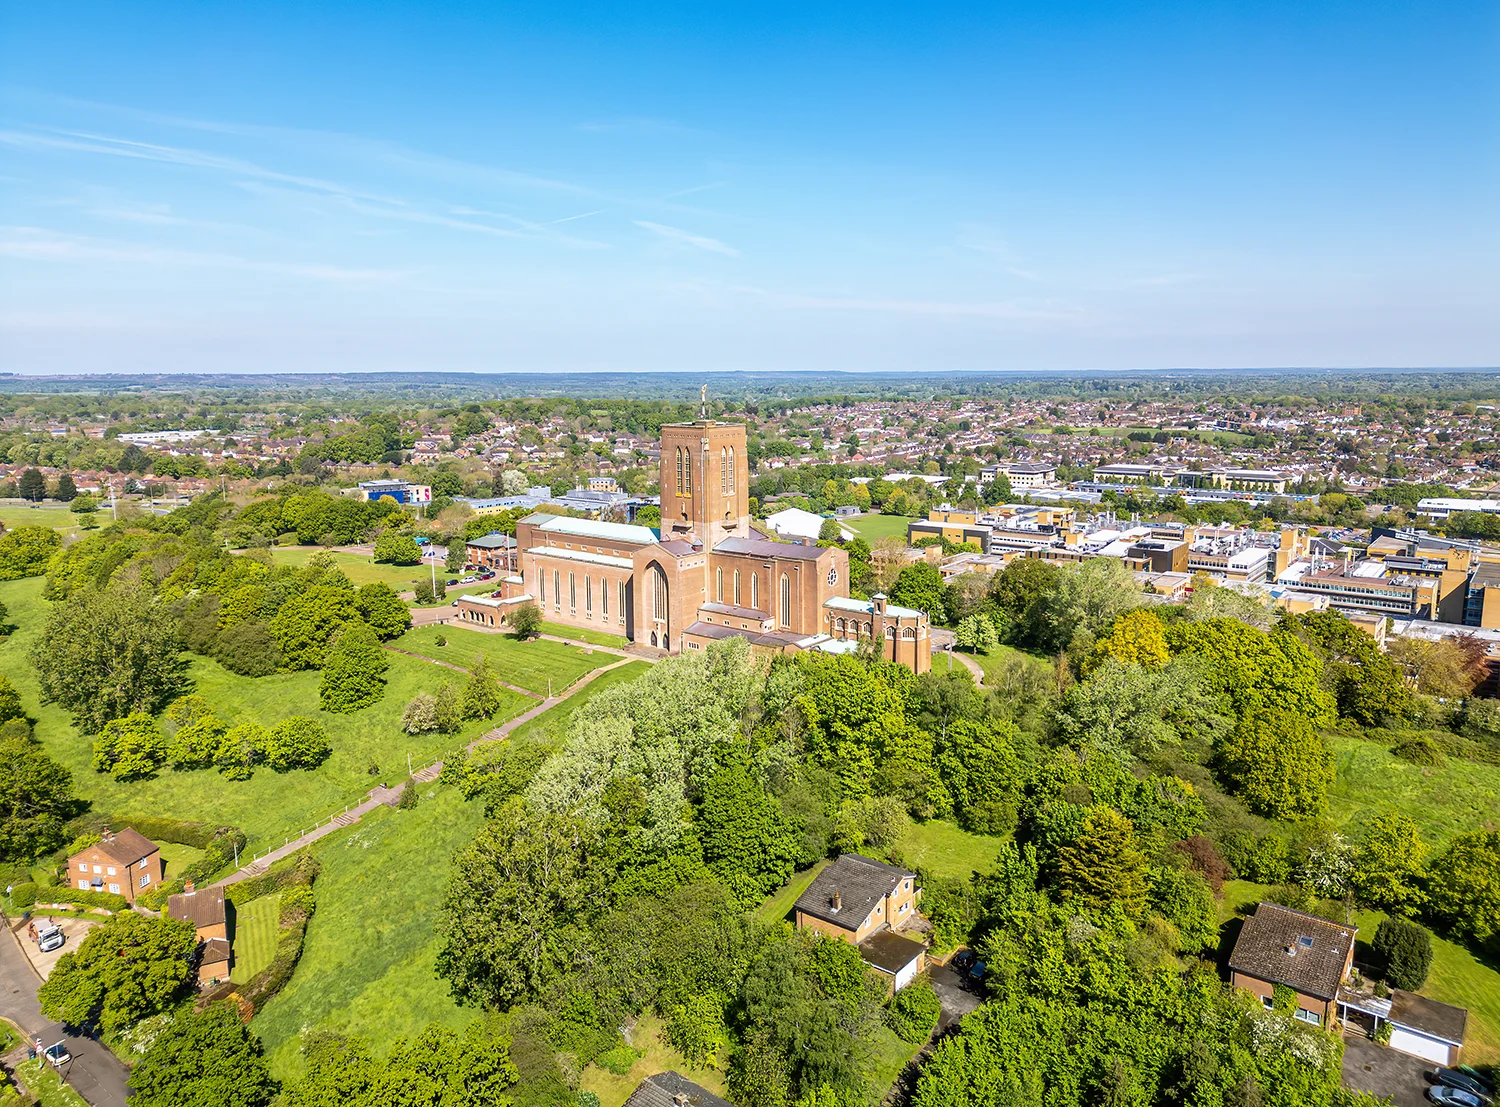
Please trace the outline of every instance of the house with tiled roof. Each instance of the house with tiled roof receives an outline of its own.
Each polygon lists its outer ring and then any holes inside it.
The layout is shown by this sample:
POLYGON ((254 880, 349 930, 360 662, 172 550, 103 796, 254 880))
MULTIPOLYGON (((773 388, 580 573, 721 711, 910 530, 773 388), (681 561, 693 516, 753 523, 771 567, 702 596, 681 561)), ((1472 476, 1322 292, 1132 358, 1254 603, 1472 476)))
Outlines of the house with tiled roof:
POLYGON ((98 891, 121 895, 132 905, 140 895, 163 880, 163 864, 158 846, 132 828, 126 827, 116 833, 105 830, 100 841, 74 853, 68 860, 68 883, 74 889, 98 891))
POLYGON ((903 933, 917 920, 916 902, 920 895, 915 873, 857 854, 843 854, 820 873, 793 905, 797 928, 813 930, 857 945, 865 962, 891 979, 892 990, 900 989, 917 976, 925 967, 925 945, 903 933))
POLYGON ((1273 1006, 1276 986, 1288 987, 1295 995, 1294 1017, 1315 1026, 1337 1025, 1339 985, 1350 975, 1357 928, 1263 901, 1244 923, 1229 960, 1231 983, 1256 995, 1267 1008, 1273 1006))

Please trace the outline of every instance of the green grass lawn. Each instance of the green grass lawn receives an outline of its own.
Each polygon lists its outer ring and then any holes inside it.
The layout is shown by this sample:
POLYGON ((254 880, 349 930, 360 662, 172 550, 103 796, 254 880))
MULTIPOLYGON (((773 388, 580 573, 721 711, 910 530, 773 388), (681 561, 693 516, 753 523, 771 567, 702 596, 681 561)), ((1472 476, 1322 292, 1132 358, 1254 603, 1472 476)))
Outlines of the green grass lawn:
POLYGON ((9 1052, 23 1041, 21 1034, 13 1025, 4 1019, 0 1017, 0 1057, 9 1052))
POLYGON ((71 1086, 67 1085, 52 1067, 39 1059, 32 1061, 25 1061, 17 1066, 16 1074, 21 1084, 36 1097, 39 1107, 88 1107, 87 1102, 71 1086))
POLYGON ((558 741, 563 737, 572 714, 592 697, 612 686, 633 681, 646 674, 650 668, 650 663, 643 661, 631 661, 598 677, 565 701, 556 705, 512 732, 509 737, 513 740, 535 738, 549 736, 558 741))
POLYGON ((880 1102, 921 1047, 907 1043, 900 1038, 886 1025, 878 1024, 855 1046, 861 1056, 860 1069, 866 1074, 870 1102, 880 1102))
POLYGON ((975 872, 990 869, 1005 839, 975 834, 963 830, 953 823, 942 820, 931 820, 924 823, 913 823, 901 844, 902 855, 909 866, 921 868, 935 876, 947 878, 965 878, 975 872))
POLYGON ((165 879, 171 880, 182 874, 186 868, 204 856, 204 851, 193 847, 177 843, 162 842, 158 843, 165 870, 165 879))
POLYGON ((723 1074, 715 1070, 695 1067, 673 1048, 665 1037, 660 1019, 653 1015, 644 1015, 637 1022, 630 1036, 634 1047, 644 1052, 626 1076, 618 1076, 607 1070, 590 1064, 585 1070, 579 1087, 581 1091, 590 1091, 598 1095, 602 1107, 621 1107, 640 1082, 649 1076, 673 1070, 721 1097, 727 1095, 723 1074))
POLYGON ((860 516, 840 518, 838 521, 859 536, 863 538, 873 547, 878 540, 892 536, 900 537, 904 540, 908 533, 908 525, 912 520, 904 516, 880 515, 870 514, 860 516))
MULTIPOLYGON (((1438 1001, 1466 1008, 1468 1017, 1465 1059, 1468 1063, 1500 1064, 1500 968, 1476 957, 1468 948, 1434 934, 1432 938, 1433 960, 1420 994, 1438 1001)), ((1249 914, 1270 889, 1266 886, 1244 881, 1228 881, 1218 906, 1221 925, 1241 914, 1249 914)), ((1352 918, 1358 928, 1356 957, 1367 955, 1367 948, 1385 914, 1371 910, 1356 910, 1352 918)))
POLYGON ((508 634, 489 634, 451 625, 415 628, 396 641, 395 646, 424 656, 464 666, 470 665, 478 652, 489 658, 494 673, 500 680, 546 696, 550 683, 553 694, 560 693, 586 672, 618 660, 613 655, 585 652, 582 648, 539 639, 522 642, 508 634), (440 637, 446 638, 447 645, 438 646, 435 641, 440 637))
POLYGON ((368 1037, 378 1057, 399 1037, 412 1035, 432 1021, 459 1028, 479 1015, 476 1010, 460 1009, 432 968, 440 942, 433 928, 449 874, 449 857, 470 840, 483 820, 483 805, 465 802, 457 791, 434 784, 422 785, 420 804, 408 811, 381 807, 357 824, 317 842, 313 851, 323 867, 315 888, 317 910, 308 927, 303 955, 291 982, 254 1020, 253 1029, 261 1036, 274 1071, 281 1079, 298 1071, 301 1031, 320 1026, 368 1037))
POLYGON ((796 901, 830 862, 823 859, 802 872, 795 874, 789 882, 771 896, 757 908, 755 913, 758 920, 768 924, 774 923, 788 918, 796 901))
POLYGON ((1328 741, 1335 755, 1336 779, 1330 794, 1329 817, 1352 838, 1359 838, 1362 825, 1374 814, 1403 813, 1415 820, 1427 844, 1437 852, 1459 833, 1500 828, 1500 767, 1453 759, 1441 767, 1421 767, 1395 757, 1385 746, 1358 738, 1330 735, 1328 741))
MULTIPOLYGON (((165 768, 155 779, 123 784, 91 767, 92 740, 78 732, 60 708, 40 704, 27 652, 44 625, 48 606, 41 598, 41 578, 0 583, 0 597, 19 629, 0 644, 0 672, 11 678, 49 753, 72 772, 78 795, 92 802, 96 813, 120 815, 145 814, 236 825, 246 832, 252 854, 293 835, 360 798, 376 783, 394 783, 406 775, 408 754, 417 766, 469 742, 495 724, 491 721, 469 722, 458 734, 409 736, 400 729, 401 712, 413 695, 462 676, 416 658, 391 653, 386 694, 378 704, 347 716, 321 712, 318 699, 319 672, 285 673, 255 679, 236 676, 212 660, 190 657, 189 670, 197 693, 206 697, 227 721, 255 720, 270 726, 290 715, 311 715, 327 728, 334 753, 319 769, 278 774, 261 767, 249 781, 233 782, 213 770, 177 772, 165 768)), ((529 703, 512 692, 503 708, 512 715, 529 703)), ((542 642, 549 650, 569 648, 542 642)))
MULTIPOLYGON (((370 556, 337 551, 326 551, 321 547, 272 547, 271 551, 274 563, 300 567, 304 566, 313 555, 322 552, 330 552, 341 570, 357 585, 376 582, 386 583, 399 592, 409 590, 420 580, 431 580, 431 572, 427 565, 403 566, 374 563, 370 556)), ((436 573, 439 581, 453 578, 440 565, 436 573)))
POLYGON ((630 641, 623 636, 592 629, 582 629, 561 624, 544 621, 541 625, 542 633, 565 638, 575 641, 624 649, 630 645, 630 641))
POLYGON ((1006 671, 1017 666, 1041 666, 1050 674, 1052 665, 1045 659, 1007 645, 1001 645, 987 653, 970 655, 979 663, 985 674, 985 686, 994 687, 1001 683, 1001 678, 1006 671))
POLYGON ((270 964, 273 959, 280 929, 279 924, 281 893, 275 892, 241 904, 233 905, 232 965, 230 979, 237 984, 244 984, 270 964))
MULTIPOLYGON (((78 526, 79 516, 73 513, 68 506, 49 502, 37 507, 33 507, 19 500, 0 503, 0 522, 7 530, 20 526, 46 526, 66 532, 78 526)), ((103 512, 104 521, 108 522, 108 511, 107 506, 103 512)))

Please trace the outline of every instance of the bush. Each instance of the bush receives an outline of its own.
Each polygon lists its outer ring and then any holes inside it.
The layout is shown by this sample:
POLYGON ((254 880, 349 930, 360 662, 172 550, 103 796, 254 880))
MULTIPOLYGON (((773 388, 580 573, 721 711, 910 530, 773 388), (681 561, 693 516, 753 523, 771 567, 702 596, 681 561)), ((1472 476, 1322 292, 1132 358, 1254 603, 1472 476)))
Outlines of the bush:
POLYGON ((1187 857, 1192 869, 1203 876, 1213 890, 1216 896, 1222 893, 1223 885, 1230 875, 1230 867, 1211 840, 1200 835, 1194 835, 1175 843, 1173 848, 1187 857))
POLYGON ((1443 765, 1446 759, 1439 746, 1429 736, 1421 735, 1403 740, 1393 748, 1392 752, 1396 757, 1420 766, 1435 767, 1443 765))
POLYGON ((1409 991, 1417 991, 1426 980, 1432 957, 1430 934, 1419 925, 1401 919, 1387 918, 1380 923, 1372 943, 1372 949, 1388 984, 1409 991))
POLYGON ((311 885, 304 883, 294 883, 282 891, 280 905, 280 916, 282 925, 293 925, 297 921, 309 919, 315 911, 315 899, 311 885))
POLYGON ((110 721, 103 727, 93 746, 93 767, 100 772, 108 772, 118 780, 129 781, 150 778, 167 759, 166 741, 154 719, 143 711, 110 721))
POLYGON ((80 908, 99 907, 114 911, 123 911, 130 905, 123 895, 86 889, 75 889, 60 887, 38 890, 37 902, 67 904, 80 908))
POLYGON ((417 806, 419 798, 414 781, 408 780, 403 787, 396 805, 399 810, 408 810, 417 806))
POLYGON ((266 762, 276 773, 300 768, 313 769, 326 760, 332 750, 326 731, 322 725, 313 719, 301 716, 292 716, 281 721, 271 731, 265 753, 266 762))
POLYGON ((33 906, 37 898, 37 884, 29 882, 12 885, 10 895, 12 906, 19 911, 24 911, 33 906))
POLYGON ((589 1091, 581 1091, 577 1093, 576 1102, 577 1107, 601 1107, 601 1102, 599 1097, 596 1093, 589 1091))
POLYGON ((904 1041, 910 1044, 921 1044, 929 1038, 941 1013, 941 1004, 930 982, 926 977, 922 977, 896 993, 888 1005, 886 1011, 886 1020, 892 1030, 904 1041))
POLYGON ((619 1076, 626 1076, 639 1058, 639 1054, 631 1047, 622 1045, 609 1050, 601 1054, 597 1059, 598 1064, 612 1073, 619 1076))
POLYGON ((524 640, 532 637, 539 633, 542 621, 542 613, 536 603, 529 601, 520 605, 511 613, 510 620, 512 630, 516 637, 524 640))

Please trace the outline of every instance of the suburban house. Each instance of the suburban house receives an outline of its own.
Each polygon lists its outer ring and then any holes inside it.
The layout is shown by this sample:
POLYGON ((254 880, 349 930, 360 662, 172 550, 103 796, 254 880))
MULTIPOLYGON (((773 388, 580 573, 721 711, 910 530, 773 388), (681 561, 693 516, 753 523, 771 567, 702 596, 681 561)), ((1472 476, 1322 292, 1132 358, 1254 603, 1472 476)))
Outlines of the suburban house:
POLYGON ((624 1107, 733 1107, 733 1104, 673 1071, 669 1071, 646 1077, 625 1102, 624 1107))
POLYGON ((191 922, 201 943, 198 974, 200 984, 212 984, 229 978, 231 949, 228 937, 226 903, 223 889, 219 887, 197 889, 192 882, 187 882, 183 893, 169 896, 167 912, 170 917, 191 922))
POLYGON ((1229 960, 1232 984, 1258 996, 1266 1007, 1272 1007, 1275 985, 1291 988, 1296 998, 1295 1018, 1315 1026, 1335 1026, 1339 1020, 1338 994, 1341 983, 1348 977, 1351 970, 1357 926, 1343 925, 1273 903, 1261 902, 1252 916, 1246 919, 1229 960))
POLYGON ((891 978, 891 989, 896 991, 912 981, 925 967, 925 944, 898 933, 917 918, 915 903, 920 894, 914 873, 855 854, 843 854, 824 870, 797 900, 794 909, 797 928, 812 929, 856 945, 867 964, 891 978))
POLYGON ((68 861, 69 883, 75 889, 107 892, 124 896, 129 903, 134 903, 139 895, 163 880, 163 864, 158 846, 129 826, 116 833, 105 830, 100 841, 77 852, 68 861))
POLYGON ((1389 1048, 1447 1067, 1457 1066, 1461 1061, 1467 1026, 1467 1010, 1399 989, 1393 989, 1387 999, 1361 990, 1341 989, 1338 999, 1341 1020, 1364 1026, 1374 1035, 1384 1022, 1390 1025, 1389 1048))
POLYGON ((498 533, 494 533, 470 539, 466 543, 466 557, 469 564, 486 567, 507 574, 515 573, 518 567, 517 558, 517 546, 514 538, 498 533))

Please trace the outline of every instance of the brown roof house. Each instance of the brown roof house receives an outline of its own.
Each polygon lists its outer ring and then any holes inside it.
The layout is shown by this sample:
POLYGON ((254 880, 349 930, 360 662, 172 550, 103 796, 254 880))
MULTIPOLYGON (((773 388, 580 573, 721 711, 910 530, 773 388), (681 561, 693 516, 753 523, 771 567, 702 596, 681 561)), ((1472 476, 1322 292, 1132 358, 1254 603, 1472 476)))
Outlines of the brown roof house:
POLYGON ((794 908, 797 927, 814 930, 855 944, 868 965, 891 977, 892 991, 901 989, 924 969, 925 945, 899 933, 917 918, 915 903, 921 892, 915 887, 916 874, 857 854, 844 854, 827 867, 798 899, 794 908))
POLYGON ((82 849, 70 857, 68 863, 69 885, 75 889, 107 892, 124 896, 129 903, 134 903, 138 896, 163 880, 162 860, 157 845, 128 826, 116 833, 105 830, 100 842, 82 849))
POLYGON ((1294 1017, 1315 1026, 1332 1026, 1338 1022, 1338 987, 1350 974, 1357 928, 1351 925, 1343 925, 1272 903, 1261 902, 1252 916, 1246 919, 1229 960, 1232 984, 1258 996, 1266 1007, 1272 1007, 1276 984, 1292 989, 1296 997, 1294 1017))
POLYGON ((169 896, 167 912, 170 917, 191 922, 194 926, 200 943, 198 976, 200 984, 211 984, 228 979, 231 965, 231 947, 228 938, 226 904, 223 888, 196 889, 192 882, 187 882, 183 893, 169 896))
POLYGON ((735 1107, 730 1102, 673 1071, 648 1076, 632 1093, 623 1107, 735 1107))

